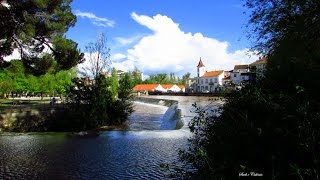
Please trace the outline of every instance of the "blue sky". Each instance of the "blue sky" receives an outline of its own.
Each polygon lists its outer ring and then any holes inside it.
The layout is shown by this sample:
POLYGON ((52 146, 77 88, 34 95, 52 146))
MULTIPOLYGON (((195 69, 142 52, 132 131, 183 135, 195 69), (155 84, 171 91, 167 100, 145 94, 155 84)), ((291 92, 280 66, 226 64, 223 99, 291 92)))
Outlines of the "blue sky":
POLYGON ((102 32, 107 36, 109 45, 111 49, 111 58, 114 67, 125 71, 132 70, 135 66, 147 75, 158 73, 166 73, 173 72, 180 75, 190 72, 195 75, 197 63, 201 57, 208 71, 221 69, 226 70, 232 69, 235 64, 241 64, 253 62, 257 57, 253 56, 249 57, 247 52, 250 44, 246 37, 245 28, 248 19, 247 15, 243 13, 245 10, 242 6, 243 0, 230 0, 226 1, 220 0, 134 0, 74 0, 71 5, 73 13, 77 14, 77 24, 68 30, 67 37, 77 42, 82 51, 85 51, 85 46, 90 42, 94 42, 97 34, 102 32))

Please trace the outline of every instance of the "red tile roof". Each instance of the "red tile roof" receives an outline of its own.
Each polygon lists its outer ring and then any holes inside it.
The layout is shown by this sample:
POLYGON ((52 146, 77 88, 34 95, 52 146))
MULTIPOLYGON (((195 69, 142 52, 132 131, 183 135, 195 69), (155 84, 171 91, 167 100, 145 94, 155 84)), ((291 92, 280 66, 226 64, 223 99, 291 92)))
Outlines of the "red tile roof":
POLYGON ((234 68, 234 70, 244 69, 248 69, 249 67, 249 65, 235 65, 234 68))
POLYGON ((160 84, 139 84, 135 86, 132 90, 136 91, 140 90, 147 91, 151 91, 156 89, 156 87, 160 84))
POLYGON ((201 59, 200 57, 200 59, 197 67, 205 67, 201 59))
MULTIPOLYGON (((163 87, 165 89, 169 89, 173 87, 175 85, 173 84, 139 84, 137 85, 131 90, 136 91, 154 91, 159 85, 163 87)), ((186 87, 183 85, 176 85, 182 90, 184 88, 186 87)))
POLYGON ((256 61, 250 64, 251 65, 263 64, 267 63, 267 58, 261 58, 256 61))
POLYGON ((217 70, 219 71, 214 71, 204 72, 206 73, 202 76, 200 77, 209 77, 218 76, 224 72, 223 70, 217 70))
POLYGON ((177 85, 181 90, 185 89, 185 86, 183 85, 177 85))
POLYGON ((161 84, 161 86, 165 89, 169 89, 173 87, 175 85, 173 84, 161 84))

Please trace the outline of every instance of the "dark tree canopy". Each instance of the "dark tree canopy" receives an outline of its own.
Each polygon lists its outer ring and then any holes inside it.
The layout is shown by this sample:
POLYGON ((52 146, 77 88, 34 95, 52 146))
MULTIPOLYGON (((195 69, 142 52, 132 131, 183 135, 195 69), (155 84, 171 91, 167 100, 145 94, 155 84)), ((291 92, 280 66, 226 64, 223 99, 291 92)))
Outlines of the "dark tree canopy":
POLYGON ((249 25, 253 31, 249 35, 250 38, 256 39, 255 48, 262 51, 267 54, 273 53, 276 50, 282 46, 286 46, 289 44, 284 42, 290 41, 297 47, 304 45, 306 45, 310 48, 319 48, 320 38, 320 1, 316 0, 258 0, 260 1, 252 0, 246 0, 245 6, 249 8, 252 12, 250 16, 249 25))
POLYGON ((315 84, 319 84, 320 82, 320 2, 319 0, 262 0, 258 1, 254 0, 247 0, 246 5, 252 12, 249 23, 253 32, 249 34, 256 40, 255 50, 258 50, 269 58, 267 75, 275 84, 274 85, 285 91, 292 90, 290 91, 295 91, 294 87, 297 85, 305 87, 313 97, 318 97, 318 89, 314 88, 315 84))
POLYGON ((65 38, 64 34, 69 28, 75 25, 76 20, 76 16, 72 14, 70 4, 72 0, 6 0, 1 0, 0 7, 0 65, 5 65, 4 57, 12 54, 14 49, 18 49, 25 67, 30 70, 35 74, 42 74, 56 62, 59 69, 68 69, 83 61, 83 55, 77 48, 77 44, 73 41, 65 38), (47 53, 43 51, 47 49, 47 53))
POLYGON ((192 163, 198 170, 194 179, 238 179, 242 172, 250 174, 252 172, 260 173, 262 177, 251 177, 255 179, 320 179, 320 157, 320 97, 319 93, 320 75, 320 0, 244 0, 250 12, 249 25, 250 36, 255 42, 253 50, 258 51, 268 58, 266 75, 258 82, 248 84, 239 91, 235 91, 225 96, 224 103, 218 114, 195 106, 198 115, 190 121, 189 126, 194 135, 190 140, 188 150, 180 152, 181 159, 192 163))

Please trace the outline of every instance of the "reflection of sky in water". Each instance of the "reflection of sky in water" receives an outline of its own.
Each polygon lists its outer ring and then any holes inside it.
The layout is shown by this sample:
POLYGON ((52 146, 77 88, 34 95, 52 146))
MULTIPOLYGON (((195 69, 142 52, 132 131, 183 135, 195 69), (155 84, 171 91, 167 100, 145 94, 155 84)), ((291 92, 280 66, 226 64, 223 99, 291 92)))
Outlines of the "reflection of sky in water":
MULTIPOLYGON (((159 166, 162 163, 172 163, 178 160, 178 149, 186 147, 187 139, 191 134, 187 127, 187 123, 194 114, 190 112, 191 104, 198 100, 205 105, 205 98, 189 97, 166 97, 172 99, 179 100, 179 106, 184 117, 185 124, 183 128, 178 130, 161 130, 157 129, 161 123, 158 118, 162 117, 162 113, 166 111, 167 107, 153 105, 139 104, 135 113, 140 113, 147 115, 142 119, 132 119, 136 122, 128 122, 133 124, 139 122, 145 127, 133 126, 137 128, 133 131, 110 131, 104 132, 99 135, 71 136, 64 133, 40 133, 24 134, 20 135, 12 133, 0 135, 0 179, 64 179, 167 179, 166 174, 159 166)), ((137 114, 133 115, 134 118, 141 117, 137 114)))

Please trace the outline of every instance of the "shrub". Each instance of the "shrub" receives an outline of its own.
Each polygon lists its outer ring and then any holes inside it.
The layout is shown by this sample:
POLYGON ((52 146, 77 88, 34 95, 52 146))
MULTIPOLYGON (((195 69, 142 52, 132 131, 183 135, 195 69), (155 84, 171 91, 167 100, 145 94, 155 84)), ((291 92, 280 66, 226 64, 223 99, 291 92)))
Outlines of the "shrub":
POLYGON ((190 140, 189 149, 180 152, 180 156, 183 161, 190 162, 199 170, 194 176, 198 178, 225 179, 236 179, 241 172, 246 173, 255 172, 263 175, 262 179, 298 179, 302 178, 313 179, 319 178, 320 139, 320 118, 319 111, 316 110, 312 100, 300 86, 292 87, 296 93, 288 94, 272 90, 262 86, 256 86, 248 85, 239 92, 234 92, 227 97, 220 116, 216 116, 214 113, 206 112, 199 108, 197 110, 198 115, 190 122, 189 126, 194 135, 190 140))

